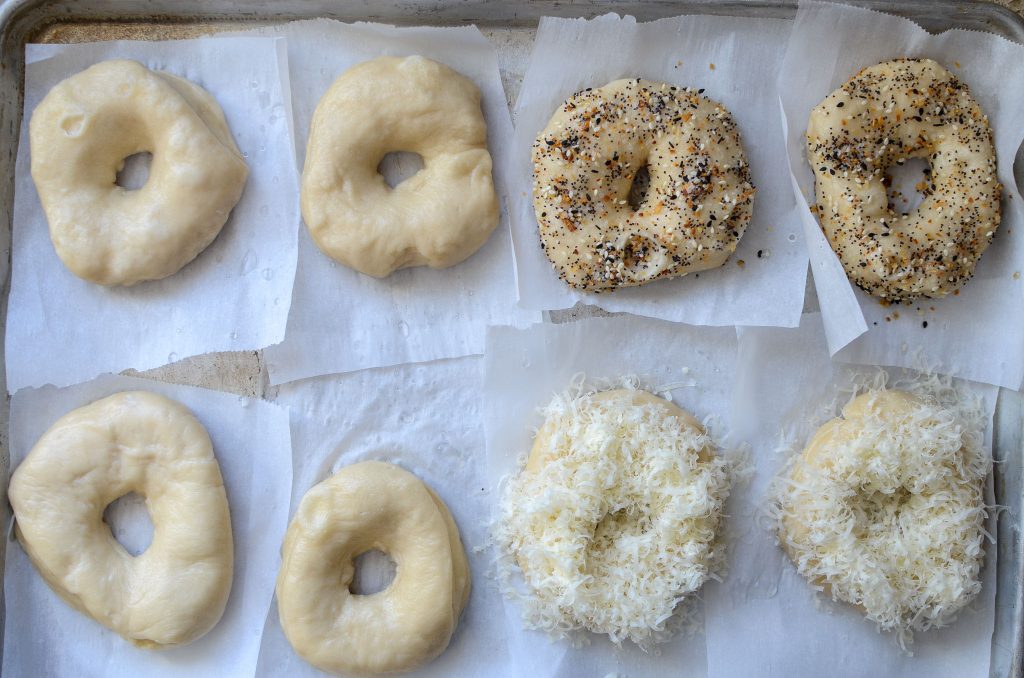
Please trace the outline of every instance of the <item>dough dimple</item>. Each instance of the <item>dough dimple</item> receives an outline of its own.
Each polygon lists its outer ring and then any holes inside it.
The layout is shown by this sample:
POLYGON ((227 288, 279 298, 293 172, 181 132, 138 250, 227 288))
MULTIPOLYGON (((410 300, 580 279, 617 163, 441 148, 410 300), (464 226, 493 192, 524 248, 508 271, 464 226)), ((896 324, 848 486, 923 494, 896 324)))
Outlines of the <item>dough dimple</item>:
POLYGON ((533 201, 543 249, 560 277, 573 288, 597 292, 680 276, 721 266, 736 248, 751 219, 754 189, 736 123, 729 111, 697 90, 638 79, 627 79, 575 93, 558 109, 533 145, 533 201), (647 194, 635 210, 628 202, 635 176, 647 166, 650 180, 647 194))
POLYGON ((311 125, 302 178, 301 200, 303 219, 319 249, 333 259, 360 272, 382 278, 396 270, 413 266, 448 267, 465 260, 484 244, 498 223, 499 203, 494 189, 480 91, 472 81, 442 64, 420 56, 382 57, 357 65, 339 76, 318 103, 311 125), (376 169, 386 154, 401 151, 417 153, 423 158, 424 168, 392 189, 376 169))
POLYGON ((122 392, 67 413, 43 435, 13 474, 8 495, 14 510, 18 540, 44 579, 66 602, 137 645, 150 648, 187 644, 206 634, 221 618, 232 585, 233 547, 229 508, 221 474, 207 431, 182 404, 149 392, 122 392), (131 491, 144 497, 154 528, 151 546, 134 558, 117 542, 102 517, 106 506, 131 491))
POLYGON ((368 461, 346 467, 306 492, 286 533, 277 583, 278 610, 283 631, 297 653, 319 669, 335 673, 390 673, 408 671, 437 657, 447 647, 469 595, 471 585, 468 563, 457 527, 444 503, 430 488, 409 472, 386 462, 368 461), (348 590, 355 572, 353 562, 358 555, 376 549, 390 556, 396 565, 395 577, 387 589, 371 595, 354 595, 348 590))
POLYGON ((824 231, 851 281, 872 295, 892 301, 945 296, 960 288, 973 274, 977 262, 991 242, 1000 222, 1001 185, 998 181, 994 143, 988 120, 964 83, 932 59, 897 59, 863 69, 812 110, 807 131, 807 158, 815 174, 816 210, 824 231), (899 214, 888 204, 886 171, 910 158, 926 158, 930 165, 921 188, 923 202, 908 214, 899 214))
POLYGON ((50 236, 59 258, 72 273, 85 280, 104 285, 128 285, 172 276, 205 249, 217 236, 242 193, 249 170, 233 139, 220 106, 206 90, 177 76, 148 69, 134 61, 116 60, 99 63, 61 82, 51 90, 33 112, 30 124, 31 173, 50 228, 50 236), (148 180, 139 190, 128 191, 114 183, 126 157, 143 152, 153 154, 148 180))

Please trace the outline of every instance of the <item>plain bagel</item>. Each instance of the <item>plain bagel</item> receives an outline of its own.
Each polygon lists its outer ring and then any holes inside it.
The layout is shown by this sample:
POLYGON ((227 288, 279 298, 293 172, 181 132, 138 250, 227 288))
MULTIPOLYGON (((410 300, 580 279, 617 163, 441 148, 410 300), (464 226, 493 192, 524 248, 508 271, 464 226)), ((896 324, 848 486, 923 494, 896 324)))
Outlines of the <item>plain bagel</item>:
POLYGON ((306 492, 286 533, 277 585, 278 610, 283 631, 296 652, 312 665, 330 673, 391 673, 408 671, 438 656, 447 646, 467 600, 471 586, 468 564, 457 527, 444 504, 431 489, 409 472, 386 462, 368 461, 346 467, 306 492), (348 590, 355 573, 353 562, 358 555, 376 549, 390 556, 396 564, 395 578, 385 590, 369 596, 355 595, 348 590))
POLYGON ((117 393, 75 410, 60 418, 40 439, 14 473, 9 488, 18 540, 47 584, 69 604, 140 647, 155 648, 187 644, 206 634, 218 621, 224 610, 232 584, 233 548, 229 510, 223 480, 206 430, 183 405, 156 394, 142 391, 117 393), (154 526, 151 546, 134 558, 114 537, 102 516, 107 505, 132 491, 144 497, 154 526))
POLYGON ((442 64, 420 56, 380 57, 350 68, 334 82, 318 104, 312 120, 302 178, 301 202, 303 218, 317 246, 328 256, 353 269, 375 277, 384 277, 401 268, 420 266, 445 268, 465 260, 484 244, 498 223, 499 205, 494 188, 479 89, 472 81, 442 64), (400 151, 419 153, 424 168, 392 189, 377 169, 386 154, 400 151))
POLYGON ((210 93, 185 79, 164 72, 153 71, 132 60, 104 61, 64 80, 52 88, 33 112, 30 124, 31 173, 50 228, 50 237, 61 261, 76 276, 101 285, 124 285, 171 276, 192 260, 215 239, 241 195, 249 170, 231 135, 222 111, 210 93), (153 156, 146 184, 137 190, 126 190, 115 182, 127 156, 149 151, 153 156))

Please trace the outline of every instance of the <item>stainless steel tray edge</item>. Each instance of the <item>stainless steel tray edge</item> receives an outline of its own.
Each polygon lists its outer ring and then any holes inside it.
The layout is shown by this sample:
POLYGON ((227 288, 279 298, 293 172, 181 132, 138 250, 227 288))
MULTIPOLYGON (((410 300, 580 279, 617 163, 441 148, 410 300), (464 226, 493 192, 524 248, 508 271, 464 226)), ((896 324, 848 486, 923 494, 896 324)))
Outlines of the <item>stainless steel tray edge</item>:
POLYGON ((1022 466, 1022 432, 1024 428, 1024 411, 1021 394, 1001 389, 995 417, 993 447, 995 461, 1001 472, 993 473, 996 504, 1002 507, 997 526, 997 590, 1004 593, 997 598, 996 625, 993 635, 990 676, 1024 676, 1024 577, 1024 544, 1022 540, 1022 506, 1024 502, 1024 470, 1022 466))
MULTIPOLYGON (((523 3, 512 0, 345 0, 222 0, 216 3, 197 0, 1 0, 0 5, 0 176, 8 178, 0 183, 0 278, 3 282, 0 310, 5 318, 10 278, 11 227, 13 222, 13 179, 21 118, 25 43, 57 24, 116 22, 127 24, 153 24, 207 26, 210 32, 244 23, 262 24, 303 18, 328 17, 346 21, 375 21, 397 24, 453 25, 471 22, 482 27, 534 28, 542 16, 590 17, 609 12, 633 15, 642 21, 683 14, 741 15, 788 18, 796 12, 796 2, 772 0, 535 0, 523 3)), ((1022 433, 1024 429, 1024 397, 1004 389, 1000 394, 994 429, 994 446, 998 470, 995 476, 996 502, 1003 508, 998 520, 998 590, 1002 592, 997 607, 990 676, 1024 676, 1024 545, 1021 534, 1024 500, 1024 467, 1022 463, 1022 433)), ((953 19, 958 27, 991 32, 1024 44, 1024 19, 1009 9, 986 2, 910 0, 898 3, 881 0, 854 0, 854 4, 913 18, 929 30, 942 30, 953 19)), ((9 464, 8 432, 9 396, 0 411, 0 517, 5 528, 11 522, 6 494, 9 464)), ((6 395, 5 372, 0 369, 0 386, 6 395)), ((0 365, 5 357, 0 337, 0 365)), ((5 616, 0 612, 0 634, 5 616)), ((3 562, 0 558, 0 579, 3 573, 3 562)))
MULTIPOLYGON (((275 21, 315 17, 328 17, 348 21, 377 21, 401 24, 419 23, 448 24, 473 23, 482 26, 535 27, 541 16, 591 17, 608 12, 633 15, 641 21, 683 14, 739 15, 792 17, 798 4, 793 0, 531 0, 349 0, 226 0, 215 3, 197 0, 9 0, 3 4, 12 6, 12 13, 0 15, 5 24, 11 22, 38 27, 52 21, 144 20, 149 21, 275 21)), ((941 30, 954 15, 959 27, 994 32, 1011 38, 1024 37, 1024 25, 1017 14, 1007 8, 980 0, 955 1, 951 0, 850 0, 854 4, 912 18, 929 30, 941 30)))

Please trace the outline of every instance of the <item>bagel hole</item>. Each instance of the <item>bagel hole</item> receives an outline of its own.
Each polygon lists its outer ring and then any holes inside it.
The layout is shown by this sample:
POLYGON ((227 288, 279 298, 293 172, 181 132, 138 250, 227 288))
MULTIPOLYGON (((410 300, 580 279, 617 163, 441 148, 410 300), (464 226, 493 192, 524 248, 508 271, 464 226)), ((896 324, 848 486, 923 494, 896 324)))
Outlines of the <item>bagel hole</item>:
POLYGON ((394 188, 419 172, 425 166, 422 156, 413 152, 398 151, 386 154, 377 167, 378 173, 382 175, 389 187, 394 188))
POLYGON ((624 535, 635 538, 641 537, 647 533, 651 527, 649 514, 635 506, 619 508, 604 515, 595 528, 595 543, 602 543, 620 538, 624 535))
POLYGON ((389 556, 380 550, 374 549, 358 555, 353 561, 354 573, 352 581, 349 586, 349 591, 354 595, 370 595, 378 593, 387 589, 395 578, 396 570, 396 564, 389 556))
POLYGON ((628 204, 632 210, 637 211, 647 196, 650 184, 650 175, 648 166, 646 165, 639 169, 633 179, 627 199, 628 204))
POLYGON ((148 152, 141 152, 129 156, 124 159, 122 168, 116 173, 115 184, 129 191, 141 189, 148 181, 150 168, 153 155, 148 152))
POLYGON ((862 497, 854 497, 851 506, 855 521, 855 531, 858 537, 862 538, 882 526, 891 526, 911 498, 911 494, 905 487, 899 487, 894 492, 886 493, 876 490, 862 497))
POLYGON ((153 532, 153 526, 144 497, 133 492, 121 497, 108 505, 104 511, 103 518, 115 539, 133 556, 137 556, 146 551, 152 542, 153 532))
POLYGON ((907 214, 918 208, 926 196, 931 193, 931 187, 930 164, 924 158, 909 158, 902 165, 894 164, 888 168, 884 181, 886 186, 888 203, 889 208, 899 214, 907 214))

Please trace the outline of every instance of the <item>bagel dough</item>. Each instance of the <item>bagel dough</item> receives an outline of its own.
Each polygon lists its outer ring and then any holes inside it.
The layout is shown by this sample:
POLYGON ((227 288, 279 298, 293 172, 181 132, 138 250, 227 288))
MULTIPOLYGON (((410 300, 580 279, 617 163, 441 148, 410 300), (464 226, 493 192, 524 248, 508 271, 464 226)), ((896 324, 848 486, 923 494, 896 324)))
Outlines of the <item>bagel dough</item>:
POLYGON ((40 439, 13 474, 8 494, 15 514, 17 538, 46 583, 69 604, 140 647, 158 648, 189 643, 206 634, 219 620, 225 607, 232 584, 233 548, 229 508, 221 474, 207 431, 184 406, 155 393, 121 392, 75 410, 60 418, 40 439), (102 517, 106 506, 132 491, 144 497, 153 525, 152 543, 142 554, 133 557, 116 540, 102 517))
POLYGON ((597 292, 621 287, 641 285, 660 278, 672 278, 721 266, 736 248, 751 219, 754 190, 736 122, 729 111, 697 90, 637 79, 621 80, 574 94, 556 111, 533 145, 533 200, 543 250, 562 279, 575 289, 597 292), (645 166, 650 176, 647 193, 635 211, 628 200, 636 176, 645 166))
POLYGON ((447 646, 468 598, 471 586, 468 563, 457 528, 446 506, 429 487, 409 472, 388 463, 369 460, 346 467, 306 492, 284 539, 282 564, 277 583, 278 608, 283 631, 300 657, 322 670, 335 673, 391 673, 408 671, 439 656, 447 646), (376 549, 389 555, 396 564, 395 578, 386 590, 370 595, 354 595, 349 590, 355 572, 353 562, 358 555, 376 549))
POLYGON ((993 137, 987 119, 963 82, 933 60, 898 59, 863 69, 829 96, 811 112, 807 133, 807 155, 815 176, 817 212, 825 233, 851 281, 872 295, 894 302, 921 297, 943 297, 959 288, 973 275, 976 264, 992 240, 1000 221, 1000 193, 993 137), (888 204, 886 170, 894 165, 900 165, 910 158, 926 158, 931 166, 919 188, 924 195, 923 203, 907 214, 901 214, 888 204))
POLYGON ((497 534, 499 543, 515 557, 531 595, 523 604, 527 624, 559 636, 580 628, 607 635, 617 644, 626 638, 642 646, 668 639, 672 633, 667 625, 679 601, 701 587, 719 557, 716 536, 729 484, 725 461, 714 453, 713 445, 699 422, 674 404, 643 391, 618 389, 576 399, 559 397, 546 409, 547 419, 538 432, 523 472, 511 480, 503 501, 497 534))
POLYGON ((981 590, 985 509, 982 485, 991 464, 955 413, 904 391, 884 390, 867 392, 847 404, 841 415, 819 428, 791 470, 781 498, 780 541, 802 575, 823 588, 828 596, 855 605, 882 629, 906 632, 945 625, 981 590))
POLYGON ((128 285, 171 276, 192 260, 216 238, 242 193, 249 170, 232 137, 220 107, 208 92, 186 80, 161 71, 151 71, 135 61, 116 60, 99 63, 61 82, 51 90, 33 112, 30 124, 31 173, 50 227, 50 236, 59 257, 71 272, 85 280, 104 285, 128 285), (137 190, 127 190, 114 183, 128 156, 149 151, 153 156, 146 184, 137 190))
POLYGON ((499 221, 499 203, 494 189, 479 88, 470 80, 442 64, 420 56, 382 57, 351 67, 332 84, 314 111, 302 177, 301 203, 304 220, 317 246, 329 257, 353 269, 375 277, 384 277, 398 269, 415 266, 448 267, 463 261, 483 245, 499 221), (424 168, 392 189, 377 169, 386 154, 400 151, 415 152, 423 158, 424 168))

